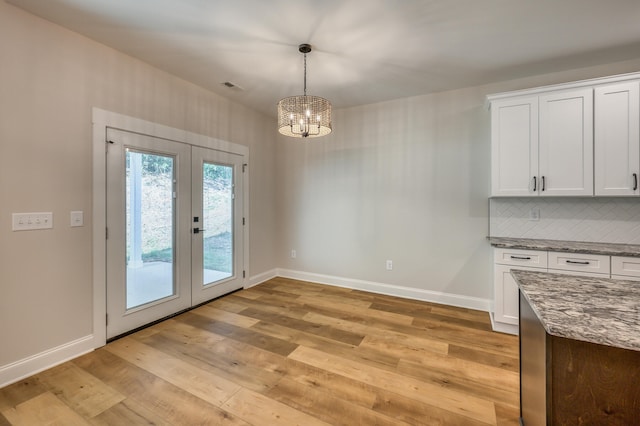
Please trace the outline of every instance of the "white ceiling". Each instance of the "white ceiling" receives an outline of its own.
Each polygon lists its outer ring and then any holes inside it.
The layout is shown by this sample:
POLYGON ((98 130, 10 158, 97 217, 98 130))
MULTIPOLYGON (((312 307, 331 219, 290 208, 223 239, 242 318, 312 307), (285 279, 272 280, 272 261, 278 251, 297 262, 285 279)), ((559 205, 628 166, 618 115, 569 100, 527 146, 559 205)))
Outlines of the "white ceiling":
POLYGON ((302 55, 298 51, 299 43, 311 43, 314 49, 308 56, 308 93, 328 98, 336 107, 348 107, 392 99, 640 57, 640 0, 5 0, 10 3, 222 95, 272 115, 279 98, 302 93, 302 55), (220 83, 230 81, 243 89, 229 89, 220 83))

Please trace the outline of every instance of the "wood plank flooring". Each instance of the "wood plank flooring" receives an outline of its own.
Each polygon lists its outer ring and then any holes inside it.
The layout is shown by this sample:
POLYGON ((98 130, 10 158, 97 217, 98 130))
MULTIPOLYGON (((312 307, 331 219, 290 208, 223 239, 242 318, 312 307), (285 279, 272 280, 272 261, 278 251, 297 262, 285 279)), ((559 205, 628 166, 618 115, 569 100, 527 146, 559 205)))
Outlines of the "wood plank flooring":
POLYGON ((518 425, 518 337, 492 332, 488 313, 280 278, 276 278, 258 286, 235 293, 111 343, 91 353, 21 381, 0 390, 0 426, 52 424, 69 425, 360 425, 518 425))

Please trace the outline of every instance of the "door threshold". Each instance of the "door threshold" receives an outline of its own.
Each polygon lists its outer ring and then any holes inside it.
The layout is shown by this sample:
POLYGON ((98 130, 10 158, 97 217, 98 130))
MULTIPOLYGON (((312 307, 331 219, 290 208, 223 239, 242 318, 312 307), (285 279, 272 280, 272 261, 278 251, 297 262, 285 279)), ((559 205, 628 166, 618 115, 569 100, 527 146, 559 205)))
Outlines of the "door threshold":
POLYGON ((234 290, 217 297, 211 299, 190 307, 184 309, 177 312, 164 317, 141 326, 135 328, 126 332, 113 337, 107 339, 106 342, 107 344, 117 340, 124 337, 128 336, 142 330, 157 324, 180 315, 207 304, 213 301, 234 293, 243 289, 242 287, 238 289, 234 290))

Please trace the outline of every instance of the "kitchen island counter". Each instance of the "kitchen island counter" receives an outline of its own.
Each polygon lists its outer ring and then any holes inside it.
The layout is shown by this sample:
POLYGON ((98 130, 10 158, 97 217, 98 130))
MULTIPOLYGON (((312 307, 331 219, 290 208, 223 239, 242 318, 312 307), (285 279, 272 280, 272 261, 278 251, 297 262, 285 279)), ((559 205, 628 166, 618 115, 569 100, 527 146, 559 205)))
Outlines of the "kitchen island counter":
POLYGON ((516 270, 512 274, 519 288, 520 376, 520 390, 521 420, 523 425, 566 425, 570 424, 621 425, 637 424, 640 417, 640 297, 640 282, 516 270))
POLYGON ((551 273, 513 270, 512 274, 524 296, 528 301, 549 335, 632 350, 640 351, 640 282, 603 278, 584 277, 551 273))

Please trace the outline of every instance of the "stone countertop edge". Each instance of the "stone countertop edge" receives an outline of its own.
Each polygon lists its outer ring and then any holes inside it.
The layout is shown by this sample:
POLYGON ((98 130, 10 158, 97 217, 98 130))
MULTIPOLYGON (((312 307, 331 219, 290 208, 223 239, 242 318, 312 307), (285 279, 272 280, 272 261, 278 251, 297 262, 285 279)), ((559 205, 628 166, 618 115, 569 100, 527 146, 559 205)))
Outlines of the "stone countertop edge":
POLYGON ((606 243, 568 241, 558 240, 536 239, 500 237, 493 237, 489 236, 487 238, 492 246, 500 248, 522 249, 527 250, 551 251, 577 253, 636 257, 640 257, 640 245, 630 244, 606 243))
POLYGON ((554 336, 636 351, 640 351, 640 283, 634 281, 576 276, 553 273, 526 271, 514 269, 511 272, 521 292, 529 303, 548 334, 554 336))

